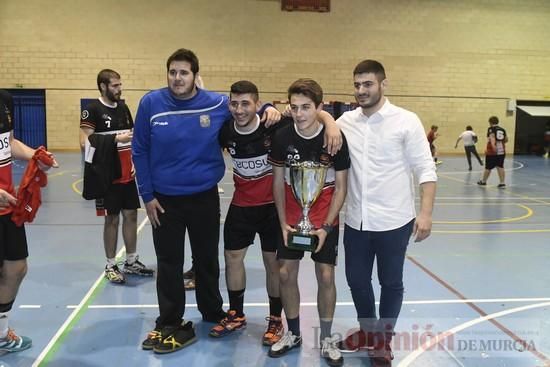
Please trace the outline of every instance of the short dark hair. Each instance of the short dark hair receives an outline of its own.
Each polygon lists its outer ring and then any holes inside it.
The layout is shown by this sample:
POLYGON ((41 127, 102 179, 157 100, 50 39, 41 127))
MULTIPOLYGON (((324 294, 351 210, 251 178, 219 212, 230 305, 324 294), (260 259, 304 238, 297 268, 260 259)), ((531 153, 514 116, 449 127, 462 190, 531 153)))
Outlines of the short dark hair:
POLYGON ((169 56, 166 63, 167 71, 170 69, 170 64, 174 61, 184 61, 188 62, 191 66, 191 71, 196 75, 199 71, 199 62, 198 58, 193 51, 183 48, 179 48, 181 49, 176 50, 173 54, 169 56))
POLYGON ((230 94, 251 94, 255 102, 259 100, 259 94, 257 86, 253 83, 249 81, 245 80, 241 80, 236 82, 231 85, 230 90, 230 94))
POLYGON ((288 89, 288 98, 290 102, 291 95, 300 94, 304 95, 309 98, 313 101, 316 108, 322 103, 323 99, 323 91, 321 87, 315 80, 308 78, 301 78, 292 83, 288 89))
POLYGON ((110 82, 110 79, 121 79, 120 74, 113 70, 109 69, 103 69, 98 73, 97 78, 97 86, 99 91, 101 92, 100 84, 103 83, 108 86, 110 82))
POLYGON ((466 130, 470 130, 469 131, 473 130, 472 126, 471 125, 467 125, 466 128, 466 130))
POLYGON ((432 125, 431 128, 431 130, 438 129, 438 126, 436 125, 432 125))
POLYGON ((499 120, 497 116, 491 116, 488 121, 489 121, 490 124, 495 125, 499 124, 499 120))
POLYGON ((371 73, 375 74, 379 82, 387 78, 386 77, 385 70, 383 66, 379 61, 367 59, 362 61, 357 64, 353 71, 353 75, 361 74, 366 73, 371 73))

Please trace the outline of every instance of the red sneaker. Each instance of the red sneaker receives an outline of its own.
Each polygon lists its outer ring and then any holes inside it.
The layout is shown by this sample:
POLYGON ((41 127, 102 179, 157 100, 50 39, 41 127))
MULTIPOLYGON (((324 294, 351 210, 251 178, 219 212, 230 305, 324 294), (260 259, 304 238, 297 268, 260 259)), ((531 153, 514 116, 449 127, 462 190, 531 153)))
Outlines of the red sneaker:
POLYGON ((373 367, 392 367, 392 361, 394 357, 389 343, 384 343, 380 346, 377 345, 372 351, 369 351, 369 355, 371 358, 371 363, 373 367))
POLYGON ((357 329, 346 337, 345 339, 337 343, 337 346, 340 351, 344 353, 356 352, 360 350, 370 350, 374 349, 374 337, 373 333, 367 333, 367 336, 361 329, 357 329))

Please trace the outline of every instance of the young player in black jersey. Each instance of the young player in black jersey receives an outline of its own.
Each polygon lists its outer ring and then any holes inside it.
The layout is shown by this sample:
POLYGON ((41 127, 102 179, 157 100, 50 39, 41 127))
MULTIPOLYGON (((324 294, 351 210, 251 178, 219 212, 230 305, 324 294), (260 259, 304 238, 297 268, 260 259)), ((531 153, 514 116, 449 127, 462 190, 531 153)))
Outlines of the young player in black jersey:
POLYGON ((269 160, 273 166, 273 194, 279 217, 284 241, 279 247, 277 254, 280 264, 280 284, 281 296, 287 320, 288 331, 278 342, 271 346, 269 356, 278 357, 283 355, 293 348, 300 346, 302 341, 301 337, 299 317, 300 297, 298 285, 298 276, 299 262, 304 255, 303 251, 289 249, 287 241, 289 233, 297 231, 293 227, 298 221, 303 211, 291 192, 289 170, 290 165, 298 162, 311 161, 328 167, 323 189, 309 212, 309 217, 315 228, 311 233, 319 238, 319 244, 311 256, 314 261, 318 287, 318 309, 320 320, 321 356, 332 366, 343 365, 343 358, 331 336, 331 330, 336 300, 336 289, 334 279, 334 272, 337 261, 338 235, 338 216, 346 195, 347 185, 347 171, 350 165, 348 149, 345 139, 339 152, 332 157, 323 146, 323 126, 319 121, 319 114, 322 110, 323 92, 318 83, 310 79, 298 79, 288 89, 291 111, 294 123, 279 130, 274 135, 269 160))
MULTIPOLYGON (((263 345, 272 345, 280 339, 284 331, 281 319, 282 304, 279 294, 279 265, 276 258, 277 247, 283 243, 276 209, 273 201, 272 188, 273 182, 272 167, 268 160, 268 153, 271 148, 271 140, 274 132, 292 123, 292 118, 285 118, 275 125, 268 127, 261 123, 256 111, 260 108, 258 90, 252 82, 243 80, 231 85, 229 107, 233 120, 223 126, 219 136, 220 146, 228 151, 232 158, 235 192, 224 224, 224 236, 226 277, 230 306, 227 317, 211 329, 210 335, 214 337, 225 336, 246 326, 246 319, 243 308, 246 279, 244 260, 249 245, 253 243, 255 235, 259 234, 266 273, 266 285, 269 301, 268 327, 262 338, 263 345)), ((339 140, 341 135, 329 113, 323 112, 323 122, 329 126, 326 140, 339 140)))
MULTIPOLYGON (((131 158, 131 145, 133 122, 131 114, 126 104, 121 101, 122 85, 119 73, 109 69, 105 69, 99 72, 97 79, 97 85, 101 94, 100 98, 89 103, 82 112, 80 127, 86 144, 87 137, 93 134, 116 134, 115 139, 121 165, 121 177, 115 180, 104 197, 96 201, 97 216, 105 216, 103 236, 104 246, 107 263, 105 267, 105 277, 112 283, 125 283, 124 273, 145 276, 153 276, 153 271, 140 262, 137 252, 137 210, 140 206, 139 198, 134 177, 134 170, 131 158), (122 233, 126 251, 126 260, 121 272, 116 263, 116 253, 120 212, 122 215, 122 233)), ((87 159, 91 159, 88 149, 85 153, 87 159)))

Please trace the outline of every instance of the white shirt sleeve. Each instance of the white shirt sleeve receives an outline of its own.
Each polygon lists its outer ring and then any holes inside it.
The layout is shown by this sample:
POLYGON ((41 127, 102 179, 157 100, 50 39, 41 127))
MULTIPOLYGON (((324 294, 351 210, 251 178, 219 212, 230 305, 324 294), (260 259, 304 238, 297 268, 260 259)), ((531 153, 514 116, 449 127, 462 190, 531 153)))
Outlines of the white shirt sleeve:
POLYGON ((405 136, 405 156, 412 170, 414 175, 417 179, 419 184, 426 182, 437 182, 437 177, 435 163, 431 155, 429 144, 424 131, 422 123, 416 114, 411 113, 409 127, 405 136))

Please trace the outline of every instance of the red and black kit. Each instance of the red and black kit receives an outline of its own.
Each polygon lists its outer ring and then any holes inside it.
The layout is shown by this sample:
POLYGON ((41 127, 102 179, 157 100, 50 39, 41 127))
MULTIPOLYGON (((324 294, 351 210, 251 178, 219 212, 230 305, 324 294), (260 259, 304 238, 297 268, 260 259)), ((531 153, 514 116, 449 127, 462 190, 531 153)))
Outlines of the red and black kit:
MULTIPOLYGON (((82 112, 80 126, 82 128, 86 128, 93 129, 95 134, 114 134, 127 132, 135 126, 130 112, 126 104, 122 102, 118 102, 116 107, 111 107, 104 104, 98 99, 89 103, 82 112)), ((112 183, 125 183, 133 181, 131 155, 131 142, 126 143, 117 143, 117 147, 121 164, 122 173, 121 177, 112 183)))
MULTIPOLYGON (((311 208, 309 213, 309 217, 311 221, 316 228, 320 228, 327 216, 335 186, 335 171, 347 170, 350 166, 349 152, 345 138, 341 149, 332 157, 323 145, 325 127, 320 128, 316 135, 309 137, 304 137, 299 134, 294 124, 292 124, 277 131, 273 138, 272 148, 269 157, 269 162, 275 166, 285 166, 286 221, 289 225, 294 226, 300 219, 302 212, 301 207, 295 199, 293 195, 290 183, 289 167, 294 163, 309 161, 323 164, 329 166, 326 176, 323 190, 311 208)), ((336 219, 333 225, 338 225, 338 219, 336 219)))
MULTIPOLYGON (((10 142, 10 135, 14 125, 13 118, 13 97, 7 92, 0 89, 0 188, 13 196, 16 196, 12 179, 12 156, 10 142)), ((10 207, 4 209, 0 209, 0 268, 4 260, 14 261, 24 259, 28 257, 28 249, 24 225, 16 226, 11 218, 12 208, 10 207)))
POLYGON ((234 120, 226 123, 220 131, 219 138, 220 146, 228 151, 232 158, 233 168, 233 177, 235 189, 224 227, 224 245, 226 250, 238 250, 246 247, 253 243, 255 235, 259 234, 263 251, 274 252, 282 239, 277 213, 273 200, 272 189, 273 178, 271 165, 268 161, 268 154, 271 148, 271 140, 275 131, 291 123, 291 119, 283 119, 276 125, 266 128, 264 124, 259 122, 259 116, 255 116, 257 127, 250 132, 244 133, 237 130, 234 120))

